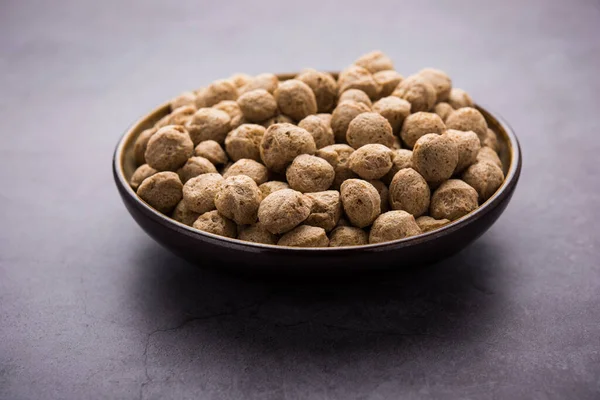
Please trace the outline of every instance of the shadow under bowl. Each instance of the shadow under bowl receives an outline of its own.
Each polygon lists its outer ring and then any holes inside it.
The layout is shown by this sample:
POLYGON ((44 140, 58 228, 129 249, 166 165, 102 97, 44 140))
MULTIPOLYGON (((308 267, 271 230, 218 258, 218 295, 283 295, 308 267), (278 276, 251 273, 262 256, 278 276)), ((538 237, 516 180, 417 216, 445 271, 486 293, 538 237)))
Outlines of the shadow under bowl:
MULTIPOLYGON (((500 149, 500 157, 504 166, 505 180, 496 193, 474 211, 437 230, 408 238, 379 244, 340 248, 295 248, 258 244, 219 236, 194 229, 158 212, 138 197, 128 183, 136 167, 133 152, 135 140, 142 131, 153 126, 160 118, 169 113, 169 106, 166 102, 137 121, 121 138, 115 150, 113 161, 113 174, 120 195, 128 211, 142 229, 160 244, 177 255, 201 267, 216 267, 246 271, 291 274, 337 273, 389 269, 398 270, 439 261, 461 250, 480 236, 494 223, 506 208, 516 187, 521 169, 521 153, 517 138, 512 130, 502 118, 482 107, 477 106, 487 120, 489 127, 497 133, 500 149)), ((280 79, 288 79, 294 75, 279 75, 280 79)))

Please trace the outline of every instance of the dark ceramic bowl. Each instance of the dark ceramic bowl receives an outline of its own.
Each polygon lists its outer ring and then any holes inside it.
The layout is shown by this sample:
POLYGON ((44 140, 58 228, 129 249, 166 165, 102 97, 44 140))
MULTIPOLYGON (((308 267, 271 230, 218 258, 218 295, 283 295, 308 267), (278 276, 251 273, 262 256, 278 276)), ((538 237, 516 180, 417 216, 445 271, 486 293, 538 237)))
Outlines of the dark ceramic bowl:
MULTIPOLYGON (((521 155, 518 141, 512 130, 500 117, 481 107, 477 107, 484 115, 489 125, 497 134, 501 147, 500 156, 504 164, 505 180, 497 192, 476 210, 438 230, 405 239, 385 243, 345 248, 291 248, 251 243, 199 231, 176 221, 156 211, 139 198, 129 185, 128 181, 135 169, 133 146, 138 135, 170 111, 168 104, 163 104, 136 122, 124 135, 119 142, 114 153, 113 166, 114 179, 125 206, 135 220, 151 237, 170 251, 199 266, 285 273, 303 273, 348 272, 361 270, 390 269, 400 269, 438 261, 459 251, 483 234, 497 219, 508 205, 518 181, 521 168, 521 155)), ((281 75, 281 79, 289 78, 289 75, 281 75)))

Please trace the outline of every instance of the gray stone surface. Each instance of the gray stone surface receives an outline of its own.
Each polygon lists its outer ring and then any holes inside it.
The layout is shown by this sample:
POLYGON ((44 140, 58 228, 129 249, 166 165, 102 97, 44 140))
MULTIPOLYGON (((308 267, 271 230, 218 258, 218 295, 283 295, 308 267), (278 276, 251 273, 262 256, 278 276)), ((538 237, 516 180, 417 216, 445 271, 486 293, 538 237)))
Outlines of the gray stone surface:
POLYGON ((0 3, 0 399, 240 399, 536 398, 600 398, 600 299, 598 155, 600 151, 600 8, 597 1, 409 2, 283 2, 204 3, 193 1, 18 1, 0 3), (138 228, 122 206, 110 174, 111 151, 125 128, 146 111, 182 90, 194 88, 234 72, 293 71, 308 66, 332 71, 346 65, 361 53, 377 48, 388 52, 405 75, 427 65, 443 68, 479 102, 503 115, 517 131, 525 154, 522 180, 506 213, 486 235, 456 257, 414 274, 365 282, 305 284, 278 284, 200 271, 163 250, 138 228))

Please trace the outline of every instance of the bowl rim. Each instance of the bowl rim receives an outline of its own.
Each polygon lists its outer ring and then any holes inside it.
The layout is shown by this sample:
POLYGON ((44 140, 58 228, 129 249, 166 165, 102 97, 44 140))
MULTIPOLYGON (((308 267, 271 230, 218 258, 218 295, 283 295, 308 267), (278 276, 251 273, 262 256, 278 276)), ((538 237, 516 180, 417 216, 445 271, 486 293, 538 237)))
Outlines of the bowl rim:
MULTIPOLYGON (((165 227, 182 234, 204 241, 216 241, 229 247, 242 249, 248 251, 282 251, 294 254, 318 253, 323 254, 350 255, 356 252, 371 251, 384 251, 390 248, 407 247, 425 242, 433 241, 437 239, 451 234, 473 223, 498 206, 512 191, 516 185, 520 175, 522 160, 520 145, 515 133, 503 117, 477 104, 475 107, 488 117, 493 119, 502 129, 506 137, 507 150, 510 156, 510 164, 502 184, 494 194, 476 209, 462 217, 438 229, 410 237, 382 243, 343 247, 323 247, 311 248, 291 247, 257 243, 222 236, 198 230, 177 221, 159 212, 140 199, 130 186, 123 167, 126 149, 135 134, 141 130, 141 126, 154 116, 159 115, 164 115, 170 107, 167 101, 140 118, 128 128, 119 140, 113 154, 113 173, 115 181, 121 192, 126 194, 146 216, 165 227)), ((279 78, 287 78, 292 74, 278 74, 279 78)))

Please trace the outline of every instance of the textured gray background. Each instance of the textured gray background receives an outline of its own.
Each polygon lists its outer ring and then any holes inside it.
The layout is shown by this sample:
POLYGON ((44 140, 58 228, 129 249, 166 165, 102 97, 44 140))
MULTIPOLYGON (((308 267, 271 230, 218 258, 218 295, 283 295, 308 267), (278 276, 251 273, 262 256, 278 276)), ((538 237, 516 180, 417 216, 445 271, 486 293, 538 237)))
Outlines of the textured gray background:
POLYGON ((194 1, 0 1, 0 399, 202 398, 295 399, 478 398, 600 398, 600 303, 598 155, 600 151, 600 8, 597 1, 411 2, 325 2, 206 4, 194 1), (426 65, 443 68, 479 102, 502 114, 519 134, 525 158, 521 182, 507 211, 485 236, 454 258, 411 275, 370 282, 302 285, 280 284, 231 277, 197 269, 167 253, 141 231, 123 208, 111 178, 111 151, 125 128, 146 111, 182 90, 195 88, 234 72, 293 71, 309 66, 330 70, 345 66, 361 53, 377 48, 387 51, 405 76, 426 65))

